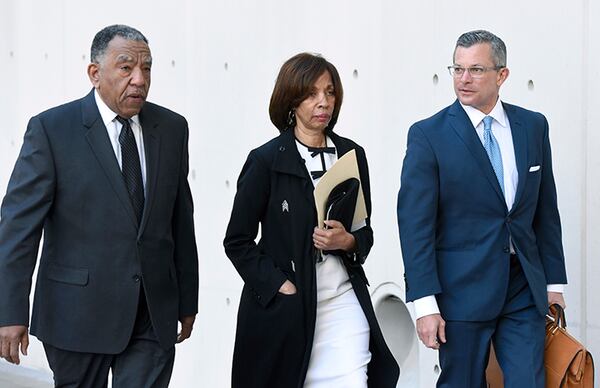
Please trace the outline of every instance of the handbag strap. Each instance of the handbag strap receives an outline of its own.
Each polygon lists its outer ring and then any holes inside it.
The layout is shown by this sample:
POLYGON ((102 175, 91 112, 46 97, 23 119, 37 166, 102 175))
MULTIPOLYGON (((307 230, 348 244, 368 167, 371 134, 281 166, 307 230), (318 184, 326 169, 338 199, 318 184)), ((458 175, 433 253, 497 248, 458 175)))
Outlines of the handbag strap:
POLYGON ((553 326, 560 327, 564 329, 566 329, 567 323, 566 325, 566 320, 564 310, 560 305, 556 304, 553 304, 549 306, 549 311, 548 315, 549 317, 553 322, 553 326))

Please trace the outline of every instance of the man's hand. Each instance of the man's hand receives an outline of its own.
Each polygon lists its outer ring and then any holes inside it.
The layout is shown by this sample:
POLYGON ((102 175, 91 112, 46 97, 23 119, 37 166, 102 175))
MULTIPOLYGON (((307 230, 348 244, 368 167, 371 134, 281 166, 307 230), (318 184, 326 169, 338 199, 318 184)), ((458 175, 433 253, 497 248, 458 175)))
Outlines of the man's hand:
POLYGON ((315 227, 313 235, 313 243, 316 248, 322 250, 336 250, 340 249, 349 252, 354 250, 356 243, 353 235, 347 232, 341 222, 334 220, 325 220, 324 222, 328 229, 323 229, 315 227))
POLYGON ((8 326, 0 327, 0 357, 5 359, 9 362, 18 365, 20 364, 19 351, 19 345, 22 354, 27 356, 27 349, 29 344, 28 331, 27 326, 18 325, 14 326, 8 326))
POLYGON ((285 295, 291 295, 296 294, 297 290, 295 286, 290 280, 286 280, 279 289, 278 292, 285 295))
POLYGON ((548 306, 552 305, 553 304, 557 304, 561 306, 564 310, 566 307, 566 305, 563 294, 558 292, 548 292, 548 306))
POLYGON ((445 323, 440 314, 431 314, 417 319, 417 332, 420 339, 426 347, 436 350, 440 348, 440 343, 446 343, 445 330, 445 323))
POLYGON ((195 315, 191 316, 188 316, 180 318, 179 320, 181 324, 181 330, 177 337, 177 343, 181 343, 182 342, 191 336, 191 332, 192 332, 195 319, 195 315))

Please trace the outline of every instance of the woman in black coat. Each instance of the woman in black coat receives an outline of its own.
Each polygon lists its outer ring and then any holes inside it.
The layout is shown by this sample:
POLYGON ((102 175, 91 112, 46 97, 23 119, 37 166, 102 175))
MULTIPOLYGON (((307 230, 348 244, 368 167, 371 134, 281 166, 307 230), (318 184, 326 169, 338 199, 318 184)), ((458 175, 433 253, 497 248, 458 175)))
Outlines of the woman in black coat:
POLYGON ((232 374, 233 388, 360 387, 395 387, 399 373, 398 367, 385 342, 375 316, 362 266, 373 244, 373 233, 369 218, 349 231, 338 221, 326 221, 327 229, 316 228, 317 218, 313 195, 314 186, 326 170, 340 157, 352 149, 356 151, 361 183, 369 217, 371 210, 369 176, 364 150, 351 140, 339 136, 332 131, 337 120, 343 97, 342 85, 336 68, 321 56, 304 53, 292 57, 282 66, 271 99, 269 117, 282 134, 250 152, 239 178, 232 213, 224 241, 225 251, 244 281, 239 308, 232 374), (255 243, 260 224, 261 240, 255 243), (335 250, 341 254, 322 253, 335 250))

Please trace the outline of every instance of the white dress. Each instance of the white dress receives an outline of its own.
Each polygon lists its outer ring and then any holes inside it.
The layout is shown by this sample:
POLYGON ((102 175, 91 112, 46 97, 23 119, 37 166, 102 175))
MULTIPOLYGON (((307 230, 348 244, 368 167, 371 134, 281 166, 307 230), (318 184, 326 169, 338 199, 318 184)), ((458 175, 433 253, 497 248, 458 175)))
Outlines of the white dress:
MULTIPOLYGON (((368 322, 357 299, 344 266, 340 257, 333 255, 323 255, 323 261, 316 263, 317 309, 315 330, 311 356, 304 386, 306 388, 367 388, 367 368, 371 358, 369 347, 370 330, 368 322)), ((320 178, 318 171, 327 171, 337 160, 337 153, 314 153, 309 151, 308 147, 296 140, 297 147, 315 187, 320 178)), ((327 137, 327 147, 334 147, 331 139, 327 137)), ((358 225, 355 229, 361 228, 364 224, 358 225)))

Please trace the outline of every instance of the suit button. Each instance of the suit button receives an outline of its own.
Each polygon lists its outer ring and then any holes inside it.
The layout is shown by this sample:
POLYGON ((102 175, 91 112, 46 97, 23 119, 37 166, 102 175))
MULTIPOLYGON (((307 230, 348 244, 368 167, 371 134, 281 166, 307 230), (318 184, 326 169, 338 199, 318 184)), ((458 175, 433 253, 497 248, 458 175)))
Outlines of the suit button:
POLYGON ((512 221, 513 220, 509 217, 506 218, 506 223, 510 224, 512 221))
POLYGON ((141 278, 140 276, 136 274, 137 275, 132 276, 132 280, 135 282, 139 282, 141 278))
POLYGON ((506 245, 503 249, 504 254, 505 253, 509 253, 510 251, 509 247, 507 246, 506 245))

